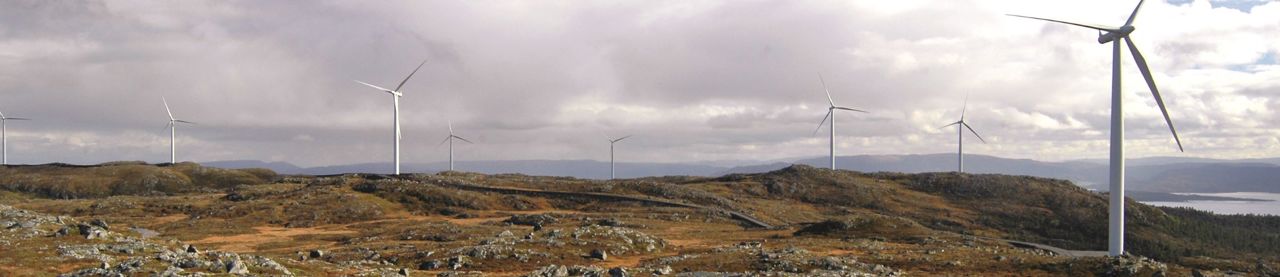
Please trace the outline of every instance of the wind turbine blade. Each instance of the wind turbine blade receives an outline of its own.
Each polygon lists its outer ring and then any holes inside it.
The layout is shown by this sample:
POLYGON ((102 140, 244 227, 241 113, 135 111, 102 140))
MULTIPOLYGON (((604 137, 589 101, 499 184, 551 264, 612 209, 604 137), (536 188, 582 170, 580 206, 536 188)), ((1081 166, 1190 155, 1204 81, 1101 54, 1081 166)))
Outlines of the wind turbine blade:
POLYGON ((447 136, 442 142, 437 145, 437 147, 439 147, 443 145, 449 141, 449 140, 453 138, 453 136, 447 136))
POLYGON ((957 124, 961 124, 961 121, 957 121, 950 124, 945 125, 938 128, 940 129, 952 126, 957 124))
POLYGON ((182 120, 176 120, 175 118, 174 122, 178 122, 183 123, 192 124, 194 125, 198 123, 182 120))
POLYGON ((390 93, 393 93, 393 91, 374 85, 357 80, 355 80, 355 82, 374 88, 378 90, 390 93))
POLYGON ((828 97, 830 107, 835 107, 833 99, 826 84, 825 85, 825 81, 822 76, 820 72, 819 75, 820 81, 822 84, 825 92, 827 97, 828 97))
POLYGON ((425 60, 412 72, 400 83, 394 91, 399 92, 402 87, 427 61, 427 60, 423 59, 425 60))
POLYGON ((1133 25, 1131 24, 1136 20, 1136 16, 1139 12, 1142 6, 1145 1, 1144 0, 1140 0, 1139 2, 1132 12, 1130 16, 1127 20, 1125 24, 1125 26, 1133 25))
POLYGON ((1160 109, 1165 120, 1179 148, 1180 152, 1185 152, 1180 141, 1162 98, 1159 93, 1145 59, 1129 37, 1125 37, 1125 41, 1133 56, 1157 104, 1160 109))
POLYGON ((171 120, 174 120, 174 118, 171 112, 169 105, 168 106, 167 101, 163 96, 162 98, 162 102, 163 102, 166 109, 166 111, 171 120))
POLYGON ((2 118, 5 120, 30 120, 32 119, 26 118, 2 118))
POLYGON ((814 130, 812 135, 816 135, 816 134, 824 125, 829 117, 832 116, 832 110, 829 109, 828 113, 826 114, 815 130, 814 130))
POLYGON ((835 109, 843 110, 852 111, 856 112, 869 113, 869 112, 861 110, 844 107, 832 107, 835 109))
POLYGON ((1118 31, 1117 28, 1107 26, 1088 24, 1076 23, 1058 20, 1043 18, 1027 16, 1011 14, 1005 14, 1011 16, 1031 19, 1040 20, 1058 23, 1071 25, 1093 29, 1101 31, 1106 31, 1111 32, 1118 31))
POLYGON ((453 131, 452 124, 451 126, 451 122, 450 120, 447 124, 448 126, 449 134, 452 135, 453 135, 454 132, 453 131))
POLYGON ((963 122, 967 109, 967 104, 969 97, 969 95, 967 94, 963 105, 962 108, 962 115, 960 121, 963 122))
POLYGON ((629 135, 622 137, 615 140, 610 141, 615 143, 617 143, 615 142, 621 141, 632 136, 633 135, 629 135))
POLYGON ((960 124, 964 126, 965 127, 985 144, 986 143, 984 139, 972 128, 966 123, 961 122, 960 124))
POLYGON ((466 139, 462 137, 458 136, 453 136, 453 137, 468 143, 473 143, 473 142, 466 139))

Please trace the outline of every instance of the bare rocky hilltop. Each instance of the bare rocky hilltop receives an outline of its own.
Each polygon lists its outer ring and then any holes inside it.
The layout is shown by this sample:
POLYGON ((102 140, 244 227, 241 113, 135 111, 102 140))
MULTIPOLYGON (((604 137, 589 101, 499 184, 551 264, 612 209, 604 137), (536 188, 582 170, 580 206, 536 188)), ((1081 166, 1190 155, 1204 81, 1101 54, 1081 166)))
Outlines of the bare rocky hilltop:
POLYGON ((1129 256, 1113 258, 1097 256, 1105 246, 1106 198, 1065 181, 1031 177, 942 173, 902 174, 834 171, 799 165, 761 174, 738 174, 719 177, 666 177, 608 181, 517 175, 488 175, 454 172, 392 176, 363 174, 324 176, 280 176, 266 169, 226 170, 186 163, 173 165, 114 163, 94 166, 45 165, 0 167, 0 273, 4 276, 762 276, 910 276, 914 275, 995 276, 1055 275, 1060 276, 1278 276, 1280 257, 1280 217, 1215 215, 1187 209, 1157 208, 1129 201, 1129 256))

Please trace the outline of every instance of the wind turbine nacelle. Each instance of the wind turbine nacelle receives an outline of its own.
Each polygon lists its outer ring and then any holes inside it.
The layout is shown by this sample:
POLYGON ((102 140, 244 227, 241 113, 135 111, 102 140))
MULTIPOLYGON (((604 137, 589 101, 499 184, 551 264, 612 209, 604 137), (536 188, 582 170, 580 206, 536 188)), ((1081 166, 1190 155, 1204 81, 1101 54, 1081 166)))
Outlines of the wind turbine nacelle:
POLYGON ((1105 33, 1100 34, 1098 40, 1099 44, 1105 44, 1119 39, 1127 36, 1135 30, 1135 27, 1131 26, 1123 26, 1117 30, 1105 33))

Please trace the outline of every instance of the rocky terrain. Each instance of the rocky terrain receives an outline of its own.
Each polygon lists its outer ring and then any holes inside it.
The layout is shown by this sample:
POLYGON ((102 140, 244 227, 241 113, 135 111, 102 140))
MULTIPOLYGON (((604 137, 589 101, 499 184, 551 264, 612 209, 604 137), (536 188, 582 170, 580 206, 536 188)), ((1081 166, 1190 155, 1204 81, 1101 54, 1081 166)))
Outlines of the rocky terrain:
POLYGON ((1105 197, 1058 180, 994 175, 863 173, 798 166, 768 173, 717 177, 671 177, 610 181, 516 175, 486 175, 454 172, 403 175, 277 176, 268 172, 209 169, 192 164, 161 166, 127 164, 77 168, 55 167, 0 167, 0 269, 3 276, 677 276, 888 276, 943 275, 1023 276, 1032 275, 1085 276, 1277 276, 1280 272, 1280 220, 1275 217, 1229 217, 1131 203, 1131 255, 1113 259, 1096 255, 1105 245, 1105 197))

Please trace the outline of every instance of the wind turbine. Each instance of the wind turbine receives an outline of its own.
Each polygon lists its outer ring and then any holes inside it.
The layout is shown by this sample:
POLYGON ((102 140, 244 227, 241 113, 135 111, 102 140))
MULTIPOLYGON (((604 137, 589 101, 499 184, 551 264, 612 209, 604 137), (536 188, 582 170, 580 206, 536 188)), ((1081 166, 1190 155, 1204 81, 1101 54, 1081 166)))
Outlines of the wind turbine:
POLYGON ((9 120, 31 120, 27 118, 23 118, 7 117, 0 111, 0 156, 4 157, 0 159, 0 165, 7 165, 7 136, 5 128, 5 123, 9 120))
POLYGON ((384 88, 357 80, 355 82, 359 83, 390 94, 393 99, 393 105, 394 109, 393 122, 394 129, 393 144, 394 169, 394 173, 398 175, 400 174, 400 147, 401 133, 399 119, 399 100, 402 95, 401 89, 408 80, 425 64, 426 60, 425 60, 413 71, 393 90, 384 88))
POLYGON ((168 115, 170 119, 167 126, 170 130, 171 134, 171 164, 176 164, 176 129, 177 123, 196 124, 193 122, 176 119, 173 115, 168 104, 166 99, 162 97, 162 100, 165 106, 168 115))
POLYGON ((461 140, 468 143, 474 143, 464 138, 456 135, 455 135, 451 126, 451 122, 449 122, 448 125, 449 130, 449 134, 444 141, 441 142, 441 144, 448 143, 449 145, 449 171, 453 171, 454 169, 453 140, 456 139, 461 140))
POLYGON ((948 127, 956 124, 958 140, 958 168, 957 172, 963 173, 963 140, 964 134, 963 130, 967 129, 977 137, 981 141, 985 144, 985 140, 969 126, 965 120, 965 112, 967 109, 967 98, 965 102, 960 120, 941 127, 942 128, 948 127))
POLYGON ((615 168, 615 163, 614 146, 616 143, 632 136, 633 135, 629 135, 614 139, 608 139, 610 143, 610 179, 616 179, 615 168))
POLYGON ((865 113, 869 113, 868 112, 861 110, 838 106, 835 104, 821 74, 818 74, 829 101, 828 111, 819 125, 813 133, 816 134, 826 122, 828 117, 830 120, 830 166, 832 170, 836 170, 835 139, 836 134, 835 117, 834 111, 841 110, 865 113))
POLYGON ((1135 61, 1166 121, 1180 152, 1184 151, 1171 120, 1156 86, 1144 57, 1131 40, 1130 35, 1135 29, 1133 23, 1144 1, 1140 0, 1122 27, 1115 27, 1087 24, 1075 23, 1050 19, 1017 15, 1013 16, 1059 23, 1094 29, 1099 32, 1098 42, 1101 44, 1112 43, 1111 123, 1110 130, 1110 162, 1109 176, 1110 186, 1108 250, 1110 256, 1118 256, 1124 254, 1124 170, 1122 94, 1121 89, 1121 48, 1119 41, 1123 39, 1133 56, 1135 61))

